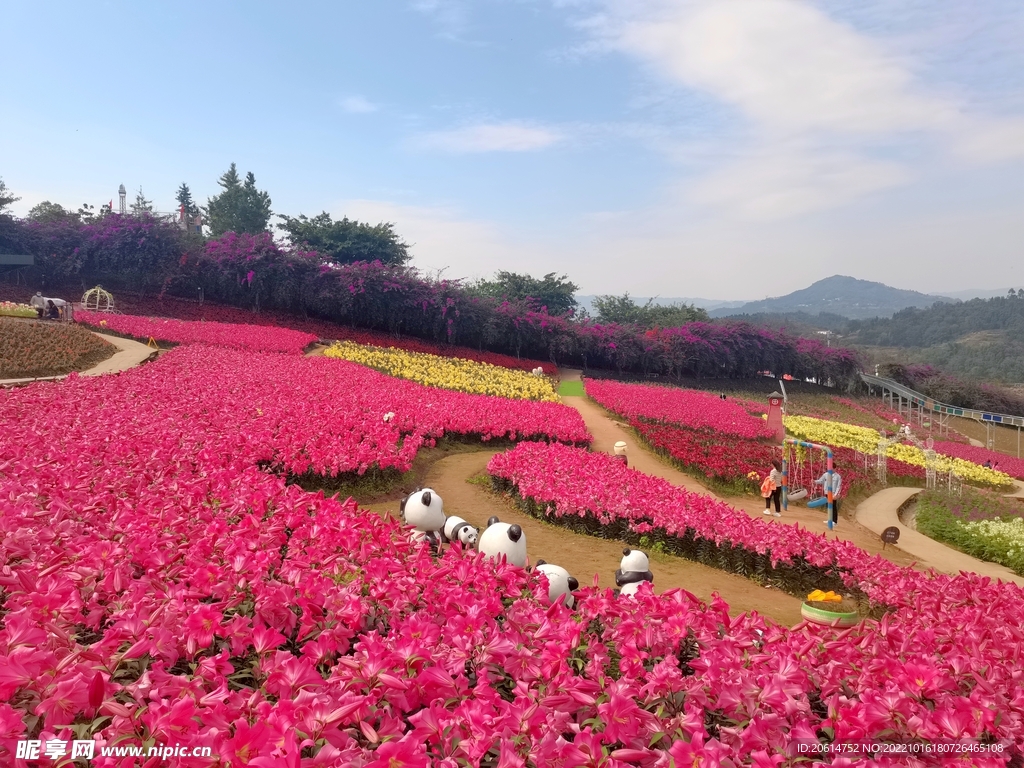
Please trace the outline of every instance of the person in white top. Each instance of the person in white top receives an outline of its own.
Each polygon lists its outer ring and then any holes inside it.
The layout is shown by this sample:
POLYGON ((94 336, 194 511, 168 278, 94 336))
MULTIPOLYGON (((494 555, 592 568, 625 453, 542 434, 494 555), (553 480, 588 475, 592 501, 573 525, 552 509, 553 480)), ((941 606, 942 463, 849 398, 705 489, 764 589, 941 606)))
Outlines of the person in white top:
POLYGON ((38 318, 42 319, 44 315, 46 307, 46 299, 42 296, 41 292, 37 292, 34 296, 32 296, 29 303, 32 308, 36 309, 38 318))
MULTIPOLYGON (((833 526, 837 525, 840 501, 839 496, 842 485, 842 477, 833 464, 831 475, 827 470, 821 477, 814 481, 815 485, 821 485, 823 493, 827 494, 830 489, 832 493, 833 499, 832 522, 833 526)), ((830 520, 826 519, 823 523, 828 524, 830 520)))
POLYGON ((772 468, 768 476, 762 484, 762 495, 765 499, 765 507, 764 514, 768 515, 773 513, 775 517, 781 517, 780 505, 781 493, 781 488, 783 480, 781 462, 777 459, 772 459, 772 468), (774 513, 771 512, 772 503, 774 503, 774 513))

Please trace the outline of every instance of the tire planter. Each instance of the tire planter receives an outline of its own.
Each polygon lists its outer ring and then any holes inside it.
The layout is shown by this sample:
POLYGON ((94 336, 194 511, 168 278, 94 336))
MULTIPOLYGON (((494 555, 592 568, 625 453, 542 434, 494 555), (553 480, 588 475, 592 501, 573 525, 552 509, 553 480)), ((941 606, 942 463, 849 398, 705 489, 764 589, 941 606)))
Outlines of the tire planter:
POLYGON ((847 628, 857 625, 860 621, 860 616, 858 612, 843 612, 831 611, 814 607, 805 602, 801 606, 801 617, 808 622, 821 625, 847 628))

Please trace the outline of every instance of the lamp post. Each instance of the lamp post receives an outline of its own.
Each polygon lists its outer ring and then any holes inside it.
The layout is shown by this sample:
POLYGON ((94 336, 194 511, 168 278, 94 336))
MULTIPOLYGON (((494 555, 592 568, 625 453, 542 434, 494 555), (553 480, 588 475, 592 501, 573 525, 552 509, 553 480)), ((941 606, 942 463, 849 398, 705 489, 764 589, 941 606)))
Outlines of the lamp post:
POLYGON ((204 298, 203 289, 201 286, 197 288, 199 295, 199 302, 201 306, 204 302, 204 298))

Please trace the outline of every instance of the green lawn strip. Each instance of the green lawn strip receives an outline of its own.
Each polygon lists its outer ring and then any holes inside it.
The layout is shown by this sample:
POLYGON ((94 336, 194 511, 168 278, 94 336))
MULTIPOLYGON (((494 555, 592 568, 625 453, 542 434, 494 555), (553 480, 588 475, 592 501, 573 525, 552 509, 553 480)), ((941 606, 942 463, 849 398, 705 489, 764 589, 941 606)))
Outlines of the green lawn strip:
POLYGON ((584 396, 584 391, 583 382, 578 380, 573 381, 565 381, 561 382, 557 393, 561 396, 584 396))
POLYGON ((935 491, 922 493, 919 498, 915 525, 919 532, 979 559, 1003 565, 1019 575, 1024 575, 1024 520, 1021 516, 1022 508, 1014 503, 965 488, 962 498, 935 491))

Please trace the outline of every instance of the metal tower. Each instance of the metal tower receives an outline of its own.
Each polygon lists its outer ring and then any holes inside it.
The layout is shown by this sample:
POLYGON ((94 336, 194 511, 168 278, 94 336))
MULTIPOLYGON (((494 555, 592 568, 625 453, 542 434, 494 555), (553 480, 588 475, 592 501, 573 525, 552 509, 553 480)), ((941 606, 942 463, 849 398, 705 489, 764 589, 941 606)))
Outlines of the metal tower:
POLYGON ((126 189, 123 183, 119 187, 118 194, 119 192, 119 214, 126 214, 126 189))

